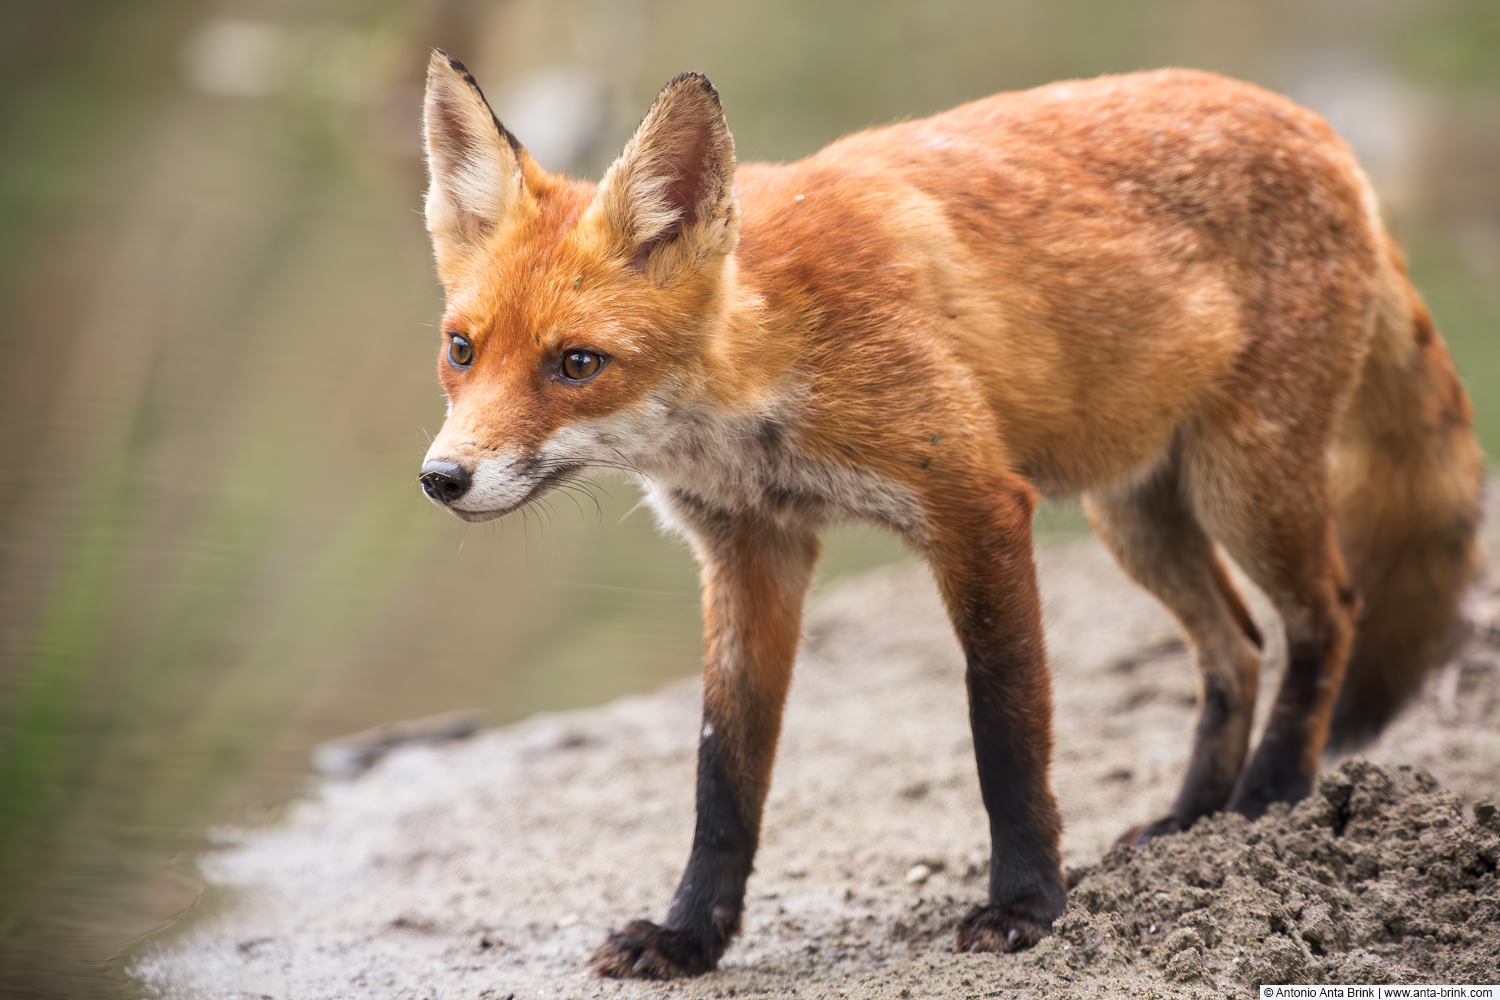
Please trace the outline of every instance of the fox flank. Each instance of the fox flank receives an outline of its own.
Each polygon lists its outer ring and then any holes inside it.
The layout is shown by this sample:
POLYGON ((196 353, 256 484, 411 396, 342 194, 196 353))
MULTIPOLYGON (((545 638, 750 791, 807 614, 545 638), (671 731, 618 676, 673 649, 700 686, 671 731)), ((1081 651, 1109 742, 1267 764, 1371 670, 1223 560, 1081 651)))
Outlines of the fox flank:
POLYGON ((930 118, 854 134, 795 164, 740 164, 716 90, 698 73, 671 80, 598 185, 545 172, 496 118, 462 64, 438 51, 429 65, 424 122, 430 181, 425 213, 446 298, 437 362, 450 410, 420 473, 427 496, 468 522, 495 519, 600 468, 636 473, 661 520, 690 539, 701 568, 706 641, 694 845, 664 923, 636 920, 608 937, 589 962, 599 976, 665 978, 710 971, 739 929, 808 589, 824 525, 859 518, 896 531, 929 562, 963 650, 978 775, 993 845, 987 898, 957 926, 960 951, 1016 951, 1037 943, 1064 908, 1058 810, 1049 782, 1053 715, 1030 528, 1037 495, 1081 495, 1094 527, 1125 570, 1176 615, 1193 649, 1200 693, 1190 762, 1173 808, 1123 834, 1138 845, 1224 808, 1252 816, 1307 795, 1325 750, 1371 739, 1401 706, 1455 633, 1460 597, 1475 572, 1481 464, 1465 395, 1354 157, 1320 117, 1272 93, 1209 73, 1169 70, 1061 84, 987 98, 930 118), (1222 550, 1267 593, 1284 623, 1287 665, 1258 746, 1249 746, 1264 640, 1224 567, 1222 550))

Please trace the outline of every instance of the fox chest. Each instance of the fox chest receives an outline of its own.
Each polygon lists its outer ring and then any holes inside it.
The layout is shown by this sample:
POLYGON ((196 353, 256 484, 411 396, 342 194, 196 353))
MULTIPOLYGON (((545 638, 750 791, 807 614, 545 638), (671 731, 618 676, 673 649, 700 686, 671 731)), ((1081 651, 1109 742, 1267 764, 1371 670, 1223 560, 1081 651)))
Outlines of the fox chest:
POLYGON ((875 472, 855 466, 824 461, 808 455, 783 425, 771 419, 739 422, 730 430, 723 428, 681 436, 641 477, 648 499, 666 525, 694 534, 731 532, 737 522, 814 528, 850 520, 879 523, 920 543, 925 537, 925 518, 918 497, 909 488, 875 472))

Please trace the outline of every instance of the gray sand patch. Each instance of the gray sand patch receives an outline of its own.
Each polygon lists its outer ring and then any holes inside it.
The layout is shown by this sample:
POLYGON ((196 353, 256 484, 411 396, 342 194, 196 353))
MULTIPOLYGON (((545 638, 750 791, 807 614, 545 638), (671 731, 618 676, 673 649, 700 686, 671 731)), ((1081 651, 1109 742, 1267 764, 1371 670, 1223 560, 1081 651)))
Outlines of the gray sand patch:
POLYGON ((987 842, 964 706, 961 660, 929 578, 915 570, 882 571, 835 588, 810 609, 741 937, 712 975, 673 984, 605 983, 583 973, 585 959, 609 930, 635 917, 662 918, 691 839, 698 685, 688 682, 591 710, 538 718, 452 744, 398 748, 361 777, 325 783, 277 829, 225 833, 226 846, 201 862, 215 889, 197 921, 145 952, 135 971, 164 997, 380 998, 650 996, 1115 996, 1126 990, 1200 998, 1271 980, 1497 980, 1496 821, 1483 802, 1500 794, 1500 587, 1492 577, 1475 594, 1476 632, 1377 745, 1324 778, 1308 802, 1255 824, 1225 816, 1140 851, 1110 850, 1125 827, 1166 810, 1186 759, 1194 686, 1190 663, 1172 623, 1149 597, 1127 583, 1095 542, 1077 542, 1040 553, 1057 707, 1054 779, 1066 820, 1064 851, 1074 889, 1055 936, 1023 956, 957 955, 950 950, 954 923, 984 895, 987 842))

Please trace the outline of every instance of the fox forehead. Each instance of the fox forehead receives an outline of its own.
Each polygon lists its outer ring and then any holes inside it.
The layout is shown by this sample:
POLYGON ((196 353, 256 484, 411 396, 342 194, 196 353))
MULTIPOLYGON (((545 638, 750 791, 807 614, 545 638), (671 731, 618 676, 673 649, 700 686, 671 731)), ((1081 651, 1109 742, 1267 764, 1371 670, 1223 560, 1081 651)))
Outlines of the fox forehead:
POLYGON ((533 213, 494 233, 484 253, 462 272, 443 276, 447 297, 442 329, 464 335, 481 348, 554 350, 575 346, 587 346, 616 353, 632 353, 639 349, 639 337, 621 321, 633 303, 618 261, 612 260, 608 241, 581 220, 594 192, 593 186, 573 181, 539 193, 533 213))

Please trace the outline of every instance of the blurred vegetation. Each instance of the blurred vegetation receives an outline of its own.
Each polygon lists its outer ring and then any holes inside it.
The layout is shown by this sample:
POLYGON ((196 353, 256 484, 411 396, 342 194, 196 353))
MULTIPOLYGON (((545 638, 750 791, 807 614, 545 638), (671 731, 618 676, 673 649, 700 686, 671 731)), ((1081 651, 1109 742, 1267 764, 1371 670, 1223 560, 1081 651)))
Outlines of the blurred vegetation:
POLYGON ((1500 49, 1500 6, 1485 0, 1464 0, 1460 2, 1434 5, 1399 22, 1401 28, 1391 34, 1390 51, 1402 69, 1413 82, 1460 91, 1468 89, 1481 90, 1500 85, 1500 59, 1495 58, 1500 49))
MULTIPOLYGON (((742 158, 796 158, 854 129, 1053 79, 1177 63, 1215 69, 1281 89, 1324 110, 1360 149, 1382 189, 1421 286, 1472 390, 1484 441, 1500 448, 1500 18, 1488 0, 1372 1, 1356 17, 1338 0, 1223 3, 1200 0, 934 0, 921 4, 843 0, 231 0, 48 0, 0 7, 0 996, 123 996, 133 991, 122 954, 192 902, 192 859, 213 824, 263 822, 301 788, 309 749, 321 740, 387 720, 478 706, 496 723, 640 690, 696 670, 699 647, 695 574, 684 546, 659 535, 631 485, 614 479, 496 524, 467 527, 430 508, 413 477, 443 407, 432 373, 440 302, 421 225, 415 108, 427 47, 441 44, 469 62, 494 101, 524 119, 537 80, 583 80, 589 129, 565 167, 598 176, 663 82, 687 67, 705 70, 721 90, 742 158), (188 57, 216 24, 273 49, 262 74, 213 81, 188 57)), ((856 527, 831 534, 823 579, 905 557, 893 539, 856 527)), ((1039 535, 1079 531, 1076 506, 1040 514, 1039 535)))

